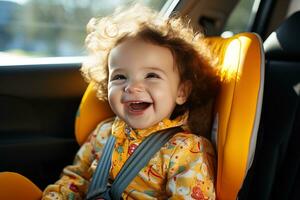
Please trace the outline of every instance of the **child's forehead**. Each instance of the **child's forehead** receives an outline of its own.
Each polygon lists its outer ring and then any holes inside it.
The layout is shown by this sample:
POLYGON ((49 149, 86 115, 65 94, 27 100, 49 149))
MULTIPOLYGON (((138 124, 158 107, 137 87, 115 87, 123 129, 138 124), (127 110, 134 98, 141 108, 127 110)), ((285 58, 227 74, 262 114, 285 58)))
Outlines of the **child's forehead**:
POLYGON ((160 46, 144 40, 139 38, 131 38, 123 41, 111 50, 109 56, 108 60, 108 64, 109 70, 119 68, 134 68, 132 67, 141 68, 139 67, 148 68, 155 68, 164 70, 169 71, 177 71, 177 67, 176 67, 174 58, 171 50, 166 47, 160 46))
POLYGON ((168 49, 162 45, 157 44, 153 42, 150 40, 143 38, 139 36, 134 36, 136 37, 128 37, 124 38, 115 45, 111 50, 112 51, 116 49, 131 48, 140 49, 140 48, 142 49, 146 47, 152 46, 152 47, 168 49))
POLYGON ((159 62, 168 61, 171 59, 173 62, 173 55, 170 49, 166 47, 150 42, 138 37, 134 37, 136 38, 129 38, 124 40, 118 44, 113 48, 111 50, 109 54, 109 62, 115 63, 116 62, 120 61, 124 62, 125 61, 129 61, 132 59, 144 58, 144 61, 151 60, 150 58, 154 58, 159 59, 160 57, 160 60, 156 60, 159 62))

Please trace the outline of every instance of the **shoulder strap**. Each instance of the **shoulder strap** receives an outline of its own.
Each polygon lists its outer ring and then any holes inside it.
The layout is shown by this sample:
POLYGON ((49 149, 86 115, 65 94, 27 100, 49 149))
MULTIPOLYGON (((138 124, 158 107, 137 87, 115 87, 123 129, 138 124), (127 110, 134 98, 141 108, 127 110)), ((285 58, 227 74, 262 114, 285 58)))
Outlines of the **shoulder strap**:
POLYGON ((111 187, 111 191, 112 199, 120 199, 123 192, 140 171, 150 160, 154 155, 175 133, 182 131, 182 127, 174 127, 164 130, 160 131, 156 133, 152 134, 143 141, 134 152, 128 159, 123 166, 121 170, 118 174, 111 187))
POLYGON ((113 199, 119 200, 123 192, 129 184, 136 176, 139 172, 150 160, 157 151, 176 133, 182 131, 182 127, 173 127, 171 128, 154 133, 147 137, 138 147, 125 163, 122 168, 118 174, 111 187, 110 191, 108 191, 107 184, 108 182, 109 172, 111 165, 111 161, 112 153, 115 141, 115 137, 110 136, 105 146, 92 180, 91 184, 90 184, 86 199, 93 199, 97 197, 101 194, 109 192, 113 199))
POLYGON ((110 136, 107 142, 104 147, 102 155, 99 161, 95 172, 93 176, 92 181, 89 187, 86 199, 93 199, 98 196, 97 195, 102 193, 106 191, 107 184, 109 176, 109 173, 111 165, 111 159, 114 145, 115 141, 115 137, 111 135, 110 136))

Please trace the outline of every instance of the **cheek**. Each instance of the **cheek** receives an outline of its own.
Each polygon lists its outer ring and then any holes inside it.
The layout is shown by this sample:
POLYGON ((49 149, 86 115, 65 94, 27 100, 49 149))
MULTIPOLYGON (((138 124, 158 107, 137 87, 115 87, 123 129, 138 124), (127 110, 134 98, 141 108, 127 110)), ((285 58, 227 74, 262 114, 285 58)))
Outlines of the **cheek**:
POLYGON ((156 100, 156 103, 173 103, 176 96, 174 88, 171 87, 167 85, 165 85, 162 87, 153 88, 152 92, 151 93, 152 97, 156 100))
POLYGON ((115 109, 119 106, 120 102, 119 104, 121 96, 121 95, 115 87, 110 87, 108 90, 108 101, 113 111, 115 111, 115 109))

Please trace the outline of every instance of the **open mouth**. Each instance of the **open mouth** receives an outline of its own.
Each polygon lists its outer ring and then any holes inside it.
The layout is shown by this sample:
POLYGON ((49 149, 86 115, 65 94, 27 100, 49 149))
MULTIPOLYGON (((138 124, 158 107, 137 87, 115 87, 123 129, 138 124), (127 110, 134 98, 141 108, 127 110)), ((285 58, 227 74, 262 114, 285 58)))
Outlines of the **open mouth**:
POLYGON ((145 110, 153 103, 145 102, 130 102, 129 104, 128 102, 128 107, 131 112, 140 112, 145 110))

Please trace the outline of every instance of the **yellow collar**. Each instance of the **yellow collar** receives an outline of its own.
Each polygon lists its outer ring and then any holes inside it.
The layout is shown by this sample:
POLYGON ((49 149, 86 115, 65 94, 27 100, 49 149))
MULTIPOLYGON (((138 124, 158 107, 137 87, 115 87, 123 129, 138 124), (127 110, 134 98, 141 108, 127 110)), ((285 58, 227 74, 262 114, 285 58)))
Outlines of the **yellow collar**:
MULTIPOLYGON (((124 139, 128 138, 130 140, 142 139, 157 131, 177 126, 186 126, 188 117, 188 112, 186 112, 186 113, 172 120, 168 119, 164 119, 160 122, 146 129, 133 129, 127 125, 124 121, 117 117, 116 118, 112 126, 112 135, 120 139, 124 139)), ((185 130, 188 127, 184 127, 185 130)))

